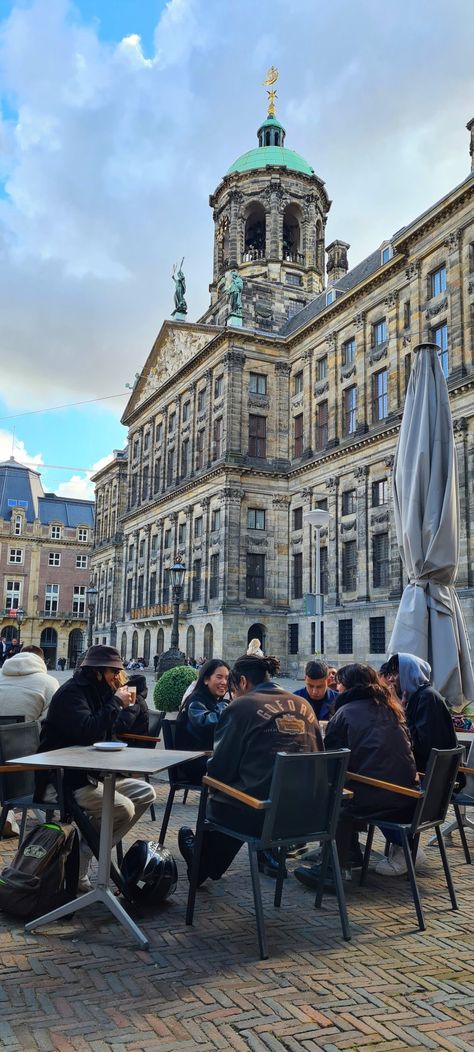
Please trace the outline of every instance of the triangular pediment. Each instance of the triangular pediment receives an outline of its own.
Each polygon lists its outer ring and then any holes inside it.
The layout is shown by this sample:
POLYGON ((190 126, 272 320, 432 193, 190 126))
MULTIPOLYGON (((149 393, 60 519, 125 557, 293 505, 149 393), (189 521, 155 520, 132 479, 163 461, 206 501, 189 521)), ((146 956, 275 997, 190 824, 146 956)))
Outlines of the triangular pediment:
POLYGON ((220 331, 216 326, 198 325, 165 321, 159 333, 141 373, 137 374, 136 382, 122 418, 122 423, 129 424, 136 411, 165 385, 208 344, 214 340, 220 331))

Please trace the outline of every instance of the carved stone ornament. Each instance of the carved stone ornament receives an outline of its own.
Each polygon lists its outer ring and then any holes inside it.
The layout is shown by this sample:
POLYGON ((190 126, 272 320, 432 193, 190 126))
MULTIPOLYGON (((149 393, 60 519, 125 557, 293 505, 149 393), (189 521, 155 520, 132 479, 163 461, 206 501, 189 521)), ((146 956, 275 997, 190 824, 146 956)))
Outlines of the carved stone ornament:
POLYGON ((268 538, 253 538, 247 537, 247 549, 251 551, 256 547, 268 547, 268 538))
POLYGON ((425 307, 426 312, 425 315, 427 319, 429 319, 437 315, 448 308, 448 301, 447 297, 443 297, 443 299, 437 302, 430 304, 426 304, 425 307))
POLYGON ((312 360, 313 356, 313 349, 309 349, 304 351, 302 357, 304 362, 309 362, 312 360))
POLYGON ((402 346, 405 347, 411 345, 411 336, 409 333, 405 333, 402 340, 402 346))
POLYGON ((337 333, 334 331, 330 331, 327 335, 326 340, 326 344, 329 351, 335 348, 337 341, 337 333))
POLYGON ((339 479, 335 476, 330 476, 326 481, 326 487, 331 493, 335 493, 339 483, 339 479))
POLYGON ((199 502, 201 506, 204 510, 208 508, 210 504, 211 500, 211 496, 205 496, 201 498, 199 502))
POLYGON ((369 467, 366 465, 361 465, 356 467, 354 473, 356 480, 361 481, 368 475, 369 471, 369 467))
POLYGON ((303 535, 302 531, 299 531, 293 535, 291 539, 292 546, 297 545, 302 543, 303 535))
POLYGON ((420 269, 420 262, 416 260, 411 262, 407 267, 405 272, 407 280, 412 280, 418 277, 420 269))
POLYGON ((223 364, 232 368, 242 367, 244 365, 246 358, 245 354, 243 352, 234 349, 227 352, 224 356, 223 360, 223 364))
POLYGON ((229 200, 233 206, 240 206, 244 200, 244 196, 242 192, 237 189, 232 189, 229 194, 229 200))
POLYGON ((468 283, 468 294, 471 295, 474 293, 474 279, 470 279, 468 283))
POLYGON ((261 395, 251 394, 247 400, 247 404, 249 408, 268 408, 269 404, 269 397, 265 395, 261 395))
POLYGON ((361 311, 356 314, 353 319, 353 323, 357 331, 360 331, 363 327, 365 319, 365 312, 361 311))
POLYGON ((274 507, 283 507, 281 508, 287 507, 290 501, 289 497, 285 495, 280 495, 273 497, 272 502, 274 507))
POLYGON ((385 458, 385 466, 386 466, 389 471, 393 468, 394 460, 395 458, 393 454, 391 454, 385 458))
POLYGON ((371 520, 371 525, 377 525, 386 524, 389 519, 389 515, 388 510, 386 510, 372 515, 371 520))
POLYGON ((242 490, 238 487, 234 486, 226 486, 221 490, 221 494, 224 500, 241 502, 243 495, 242 490))
POLYGON ((384 301, 385 307, 389 310, 396 306, 398 301, 398 291, 393 291, 388 294, 384 301))
POLYGON ((369 365, 372 365, 380 361, 388 356, 388 346, 386 342, 385 344, 372 350, 369 356, 369 365))
POLYGON ((309 499, 311 498, 313 491, 313 487, 304 487, 301 491, 301 496, 304 500, 309 499))
POLYGON ((458 248, 461 240, 462 232, 459 228, 449 234, 447 238, 444 242, 444 247, 448 248, 449 251, 453 251, 458 248))
POLYGON ((344 534, 349 534, 354 533, 355 535, 356 529, 356 522, 354 521, 349 523, 342 523, 340 526, 340 533, 346 535, 344 534))
POLYGON ((275 364, 275 368, 276 372, 286 375, 290 375, 291 371, 291 366, 287 362, 277 361, 275 364))
POLYGON ((355 363, 351 363, 341 369, 341 381, 346 380, 351 376, 355 375, 356 371, 356 367, 355 363))
POLYGON ((178 520, 178 512, 174 511, 170 512, 168 517, 170 522, 175 525, 178 520))
POLYGON ((292 398, 292 408, 297 408, 303 405, 303 396, 301 395, 292 398))
POLYGON ((137 405, 142 403, 158 390, 205 346, 209 341, 209 335, 205 333, 189 332, 179 328, 171 328, 158 352, 157 359, 150 369, 142 390, 139 396, 137 405))
POLYGON ((455 433, 459 433, 464 432, 468 430, 468 423, 466 417, 462 417, 457 419, 453 420, 453 429, 455 433))
POLYGON ((327 379, 325 380, 317 381, 314 386, 314 395, 319 396, 329 390, 329 383, 327 379))

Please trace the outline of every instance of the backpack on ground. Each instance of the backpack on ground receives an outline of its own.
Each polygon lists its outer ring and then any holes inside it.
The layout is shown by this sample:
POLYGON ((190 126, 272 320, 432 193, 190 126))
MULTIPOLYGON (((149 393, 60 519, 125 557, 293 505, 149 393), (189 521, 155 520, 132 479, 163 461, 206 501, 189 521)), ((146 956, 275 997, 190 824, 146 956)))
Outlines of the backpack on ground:
POLYGON ((76 896, 79 870, 79 841, 76 827, 68 824, 44 823, 34 827, 23 841, 10 865, 4 868, 0 876, 0 909, 8 913, 27 918, 35 918, 58 907, 76 896))

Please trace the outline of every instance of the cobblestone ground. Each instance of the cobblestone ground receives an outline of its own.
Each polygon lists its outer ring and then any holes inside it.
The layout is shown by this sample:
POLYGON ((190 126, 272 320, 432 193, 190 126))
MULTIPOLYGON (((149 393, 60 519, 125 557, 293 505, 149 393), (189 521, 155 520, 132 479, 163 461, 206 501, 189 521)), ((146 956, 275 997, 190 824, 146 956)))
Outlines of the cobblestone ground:
MULTIPOLYGON (((97 907, 27 936, 22 926, 0 914, 1 999, 0 1049, 30 1052, 170 1052, 174 1050, 322 1050, 326 1052, 394 1052, 401 1049, 472 1050, 474 1046, 474 995, 472 950, 474 869, 465 865, 457 836, 448 852, 461 910, 452 913, 436 847, 428 848, 428 862, 420 881, 428 931, 418 934, 407 884, 403 878, 388 880, 371 874, 366 888, 346 884, 353 942, 342 941, 335 899, 327 897, 320 912, 313 909, 313 896, 290 877, 286 882, 281 910, 272 907, 273 881, 262 876, 271 959, 263 962, 258 959, 246 855, 242 852, 223 881, 200 890, 193 929, 185 926, 187 883, 184 864, 178 860, 180 879, 175 896, 154 915, 135 915, 151 938, 151 952, 141 951, 111 916, 97 907)), ((197 807, 196 796, 174 808, 167 844, 178 858, 176 835, 180 823, 194 824, 197 807)), ((0 859, 4 865, 15 851, 15 841, 0 842, 0 859)), ((160 825, 141 822, 139 834, 155 838, 160 825)), ((164 805, 167 785, 158 782, 158 818, 164 805)))

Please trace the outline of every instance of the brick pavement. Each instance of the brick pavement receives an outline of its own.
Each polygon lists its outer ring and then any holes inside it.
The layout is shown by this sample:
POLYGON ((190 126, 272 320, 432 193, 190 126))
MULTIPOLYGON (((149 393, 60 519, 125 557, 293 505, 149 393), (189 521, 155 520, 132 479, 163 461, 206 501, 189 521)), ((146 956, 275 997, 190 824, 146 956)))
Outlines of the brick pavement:
MULTIPOLYGON (((154 915, 136 916, 151 937, 152 952, 141 951, 110 916, 97 907, 36 933, 26 935, 22 925, 0 915, 0 1048, 8 1052, 164 1052, 175 1050, 278 1052, 282 1050, 321 1050, 327 1052, 397 1052, 402 1049, 472 1050, 474 1046, 474 995, 472 946, 474 869, 466 866, 456 837, 448 853, 461 909, 451 913, 436 848, 428 848, 429 863, 420 881, 428 929, 423 935, 416 930, 413 908, 404 879, 386 881, 371 874, 367 888, 346 885, 353 939, 349 945, 342 940, 335 899, 327 897, 320 912, 313 909, 313 896, 290 878, 285 884, 282 908, 276 912, 272 905, 273 882, 262 876, 271 959, 262 963, 258 958, 246 858, 244 852, 223 880, 199 892, 194 927, 186 930, 184 920, 187 884, 183 862, 179 861, 180 881, 175 896, 154 915)), ((173 809, 168 845, 177 855, 176 830, 181 823, 195 824, 196 796, 173 809)), ((15 841, 5 841, 0 844, 2 865, 15 852, 15 841)), ((157 835, 158 823, 145 822, 139 828, 152 838, 157 835)), ((159 812, 165 802, 166 786, 158 783, 159 812)))

